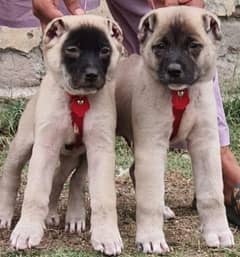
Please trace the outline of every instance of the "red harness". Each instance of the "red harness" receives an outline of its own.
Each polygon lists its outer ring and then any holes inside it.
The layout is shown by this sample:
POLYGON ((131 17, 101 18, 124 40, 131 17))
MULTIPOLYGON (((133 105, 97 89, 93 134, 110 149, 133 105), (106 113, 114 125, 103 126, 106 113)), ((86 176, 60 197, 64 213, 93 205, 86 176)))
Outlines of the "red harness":
POLYGON ((86 113, 89 109, 90 108, 90 104, 87 97, 85 96, 78 96, 70 95, 70 106, 72 122, 73 128, 76 135, 76 145, 80 145, 82 143, 83 129, 83 125, 84 117, 86 113))
POLYGON ((177 134, 180 126, 183 115, 186 108, 190 101, 189 96, 188 89, 182 89, 184 90, 180 90, 174 91, 176 90, 171 90, 172 100, 172 109, 174 118, 172 134, 171 135, 170 140, 174 138, 177 134))
MULTIPOLYGON (((87 97, 85 96, 78 96, 70 95, 70 106, 72 121, 73 128, 76 135, 76 144, 79 145, 82 143, 83 129, 83 125, 84 117, 86 113, 89 109, 90 108, 90 104, 87 97)), ((172 109, 174 117, 173 128, 170 140, 174 138, 177 134, 181 123, 182 118, 187 106, 188 105, 190 101, 189 96, 188 89, 183 89, 185 90, 171 90, 172 100, 172 109)))

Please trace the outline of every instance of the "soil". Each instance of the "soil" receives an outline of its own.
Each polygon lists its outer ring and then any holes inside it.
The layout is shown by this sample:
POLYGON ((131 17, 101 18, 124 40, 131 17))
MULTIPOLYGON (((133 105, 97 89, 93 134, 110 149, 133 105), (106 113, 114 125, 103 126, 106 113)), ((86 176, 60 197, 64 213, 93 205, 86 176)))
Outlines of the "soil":
MULTIPOLYGON (((196 211, 192 209, 191 205, 193 197, 192 181, 183 177, 182 175, 176 172, 168 172, 166 179, 166 202, 174 211, 176 215, 176 219, 165 222, 165 229, 167 241, 172 248, 181 248, 186 244, 183 242, 187 242, 191 244, 191 247, 198 251, 201 247, 200 236, 198 230, 199 221, 196 211)), ((128 176, 116 177, 117 193, 117 201, 120 231, 124 242, 125 248, 124 252, 129 254, 136 253, 135 242, 135 233, 136 229, 135 222, 135 199, 133 186, 128 176)), ((59 207, 59 212, 61 216, 61 223, 59 227, 52 227, 47 229, 39 249, 48 249, 48 250, 61 248, 63 246, 75 250, 85 250, 83 251, 93 250, 89 242, 90 237, 90 233, 86 232, 79 236, 75 234, 71 235, 64 232, 64 217, 66 209, 67 197, 68 194, 66 186, 60 200, 59 207)), ((9 247, 9 242, 10 232, 5 230, 0 232, 0 243, 3 251, 12 251, 9 247)), ((23 196, 23 192, 26 182, 25 176, 24 174, 23 184, 20 190, 16 212, 13 225, 15 225, 20 215, 20 208, 23 196)), ((90 214, 88 212, 88 227, 89 229, 89 218, 90 214)), ((88 201, 88 211, 89 209, 89 198, 88 201)))

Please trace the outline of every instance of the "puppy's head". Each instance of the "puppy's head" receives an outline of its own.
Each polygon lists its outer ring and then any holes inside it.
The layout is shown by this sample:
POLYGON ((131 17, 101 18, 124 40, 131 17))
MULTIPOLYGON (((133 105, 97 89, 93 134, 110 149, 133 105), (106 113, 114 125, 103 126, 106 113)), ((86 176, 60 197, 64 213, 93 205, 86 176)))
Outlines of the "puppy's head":
POLYGON ((174 7, 160 8, 149 13, 141 20, 139 27, 139 32, 140 50, 145 63, 156 80, 172 89, 181 89, 192 85, 199 81, 208 81, 212 79, 215 72, 216 52, 215 50, 216 42, 221 39, 220 21, 211 13, 199 8, 178 6, 174 7))
POLYGON ((50 70, 67 92, 74 95, 83 95, 95 93, 104 86, 107 76, 111 76, 111 72, 114 70, 120 55, 122 48, 121 44, 122 38, 122 32, 118 25, 113 21, 102 17, 91 15, 84 15, 82 16, 66 16, 55 19, 49 24, 45 32, 43 43, 44 55, 48 70, 50 70))

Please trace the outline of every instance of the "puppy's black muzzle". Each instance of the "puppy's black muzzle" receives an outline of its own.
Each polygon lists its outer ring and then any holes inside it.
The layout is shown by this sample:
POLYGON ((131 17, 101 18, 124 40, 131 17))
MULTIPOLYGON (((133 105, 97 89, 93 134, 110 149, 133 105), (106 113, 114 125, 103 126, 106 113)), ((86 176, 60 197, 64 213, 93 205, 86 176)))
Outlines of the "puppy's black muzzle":
POLYGON ((81 89, 98 90, 102 88, 104 86, 105 82, 105 78, 104 74, 101 74, 101 73, 98 69, 93 67, 88 67, 90 68, 86 68, 84 72, 80 75, 78 81, 77 79, 73 80, 72 87, 74 89, 81 89))
POLYGON ((191 66, 190 68, 186 68, 183 64, 176 62, 171 62, 164 65, 164 68, 160 67, 159 74, 159 79, 162 84, 167 86, 172 84, 181 86, 184 85, 189 85, 189 86, 193 84, 195 80, 194 77, 194 71, 191 70, 191 66))
POLYGON ((87 68, 84 76, 84 81, 85 79, 86 83, 96 83, 98 79, 99 75, 98 70, 94 68, 87 68))
POLYGON ((183 78, 184 74, 183 70, 180 64, 175 63, 171 63, 167 68, 168 77, 171 79, 179 79, 183 78))

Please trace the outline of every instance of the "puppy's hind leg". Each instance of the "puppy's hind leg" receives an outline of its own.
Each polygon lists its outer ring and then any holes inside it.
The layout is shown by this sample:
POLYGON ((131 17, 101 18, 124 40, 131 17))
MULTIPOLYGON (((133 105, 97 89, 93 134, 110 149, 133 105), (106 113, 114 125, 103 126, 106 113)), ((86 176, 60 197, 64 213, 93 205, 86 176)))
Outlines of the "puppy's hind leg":
POLYGON ((47 127, 37 127, 35 140, 29 165, 28 180, 24 195, 24 200, 23 202, 21 216, 11 235, 10 242, 11 240, 11 246, 17 249, 23 249, 35 247, 39 244, 44 234, 45 222, 48 212, 49 199, 52 187, 54 175, 55 171, 59 164, 60 150, 64 143, 64 138, 69 124, 67 119, 60 124, 56 122, 49 123, 47 127))
POLYGON ((64 184, 66 181, 71 172, 77 167, 78 163, 78 158, 74 156, 61 156, 60 163, 62 164, 56 169, 54 177, 52 188, 49 201, 49 209, 48 214, 45 220, 46 225, 58 226, 60 222, 60 218, 57 211, 58 203, 59 198, 63 188, 64 184))
POLYGON ((0 182, 0 195, 1 199, 0 204, 0 228, 10 228, 12 220, 18 189, 20 185, 21 170, 30 157, 34 140, 33 135, 33 118, 35 107, 35 101, 31 100, 27 106, 24 112, 20 121, 17 133, 15 137, 10 145, 8 155, 3 167, 3 171, 2 176, 0 182))
POLYGON ((84 158, 77 169, 72 176, 70 182, 70 187, 67 212, 65 220, 65 231, 69 231, 71 233, 77 232, 79 234, 85 230, 86 226, 86 222, 85 195, 85 189, 87 170, 87 163, 86 158, 84 158))
POLYGON ((0 228, 10 228, 14 211, 17 195, 18 189, 20 185, 21 170, 27 161, 30 157, 32 146, 32 142, 23 142, 16 137, 12 143, 10 147, 8 155, 5 164, 4 164, 2 177, 0 183, 0 194, 1 198, 0 205, 0 228))
MULTIPOLYGON (((173 219, 176 217, 174 212, 171 208, 166 205, 164 207, 163 214, 164 220, 168 220, 173 219)), ((134 188, 135 190, 136 186, 136 183, 134 171, 135 167, 135 163, 133 163, 132 166, 131 166, 129 171, 130 175, 134 188)))

